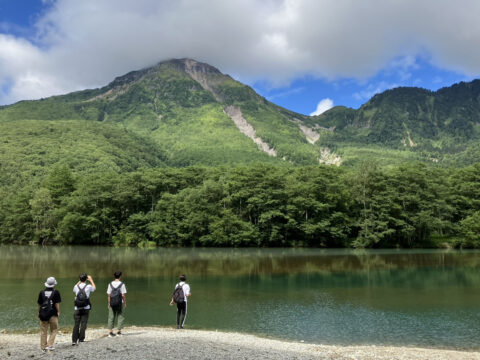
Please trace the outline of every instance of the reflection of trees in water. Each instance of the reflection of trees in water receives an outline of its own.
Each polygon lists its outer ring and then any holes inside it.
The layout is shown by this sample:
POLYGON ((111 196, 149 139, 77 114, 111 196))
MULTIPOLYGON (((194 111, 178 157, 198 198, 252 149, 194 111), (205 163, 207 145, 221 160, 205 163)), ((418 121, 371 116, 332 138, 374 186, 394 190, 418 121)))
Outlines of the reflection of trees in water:
POLYGON ((480 267, 480 252, 476 251, 377 250, 264 249, 227 249, 161 248, 152 249, 89 247, 63 247, 1 246, 0 251, 0 278, 41 278, 54 273, 58 278, 77 276, 79 272, 85 271, 97 277, 111 277, 115 269, 122 269, 128 277, 176 276, 182 273, 198 276, 250 276, 283 274, 298 275, 327 275, 331 278, 339 277, 336 281, 350 281, 357 284, 367 281, 409 283, 412 287, 416 283, 424 283, 422 276, 428 276, 429 271, 438 274, 439 269, 459 270, 444 272, 445 279, 440 281, 468 282, 478 278, 470 271, 480 267), (348 275, 349 280, 341 280, 346 273, 353 273, 348 275))

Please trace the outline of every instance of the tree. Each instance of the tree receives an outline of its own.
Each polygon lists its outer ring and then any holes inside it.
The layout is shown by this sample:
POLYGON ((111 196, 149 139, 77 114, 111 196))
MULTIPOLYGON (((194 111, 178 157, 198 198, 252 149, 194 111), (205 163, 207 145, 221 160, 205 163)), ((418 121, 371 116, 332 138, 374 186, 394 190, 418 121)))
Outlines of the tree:
POLYGON ((72 173, 69 167, 65 165, 56 165, 50 172, 46 178, 44 183, 44 187, 49 190, 52 199, 57 205, 61 200, 61 198, 68 195, 75 190, 75 181, 72 173))
POLYGON ((45 188, 41 188, 35 192, 33 197, 30 202, 32 217, 35 224, 35 239, 43 244, 45 244, 51 240, 53 240, 56 230, 55 225, 55 220, 53 214, 55 208, 50 191, 45 188))
POLYGON ((468 216, 460 222, 461 233, 464 237, 464 241, 461 242, 464 247, 479 247, 480 243, 480 211, 475 211, 472 215, 468 216))

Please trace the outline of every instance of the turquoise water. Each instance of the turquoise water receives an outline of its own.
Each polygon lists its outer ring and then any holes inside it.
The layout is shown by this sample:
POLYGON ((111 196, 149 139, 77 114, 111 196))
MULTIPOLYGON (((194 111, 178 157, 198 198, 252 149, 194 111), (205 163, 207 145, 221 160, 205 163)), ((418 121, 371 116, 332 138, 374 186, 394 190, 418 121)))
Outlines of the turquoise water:
POLYGON ((60 325, 68 327, 73 324, 73 288, 79 273, 85 271, 93 276, 98 289, 92 296, 91 325, 107 325, 106 288, 116 268, 123 269, 127 292, 126 324, 174 326, 176 310, 168 305, 178 275, 185 272, 192 289, 186 324, 189 328, 228 330, 317 343, 342 344, 380 344, 421 346, 445 348, 479 349, 480 313, 480 251, 394 250, 360 251, 345 250, 289 249, 147 249, 80 247, 36 247, 0 246, 0 328, 19 330, 37 328, 36 299, 47 276, 55 276, 63 299, 60 325))

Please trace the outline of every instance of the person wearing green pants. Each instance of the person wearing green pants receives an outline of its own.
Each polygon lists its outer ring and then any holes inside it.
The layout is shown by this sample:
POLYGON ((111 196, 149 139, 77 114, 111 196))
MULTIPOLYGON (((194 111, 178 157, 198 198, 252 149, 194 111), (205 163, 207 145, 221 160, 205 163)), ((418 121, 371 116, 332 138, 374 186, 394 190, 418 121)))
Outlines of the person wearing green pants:
POLYGON ((107 288, 108 302, 108 308, 109 312, 108 319, 109 337, 119 336, 123 334, 121 331, 123 327, 124 319, 123 310, 127 307, 126 299, 126 295, 127 291, 124 283, 121 282, 122 271, 116 271, 114 274, 114 280, 109 284, 107 288), (118 330, 116 334, 113 331, 116 321, 118 330))

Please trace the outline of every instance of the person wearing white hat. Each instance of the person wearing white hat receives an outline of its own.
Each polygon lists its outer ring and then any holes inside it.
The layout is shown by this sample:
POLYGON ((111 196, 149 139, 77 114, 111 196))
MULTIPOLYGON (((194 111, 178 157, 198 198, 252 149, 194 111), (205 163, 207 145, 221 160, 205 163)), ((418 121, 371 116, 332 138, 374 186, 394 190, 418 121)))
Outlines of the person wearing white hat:
POLYGON ((61 297, 59 291, 55 289, 57 282, 54 277, 49 277, 45 283, 45 290, 40 291, 37 302, 38 304, 38 319, 40 320, 41 334, 40 340, 41 344, 41 348, 43 352, 50 350, 54 350, 54 344, 58 326, 58 318, 60 315, 60 307, 61 297), (50 328, 50 336, 47 342, 48 328, 50 328))

